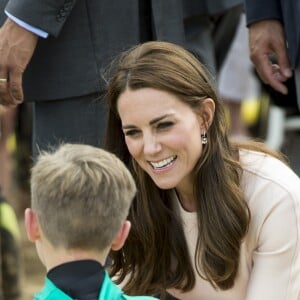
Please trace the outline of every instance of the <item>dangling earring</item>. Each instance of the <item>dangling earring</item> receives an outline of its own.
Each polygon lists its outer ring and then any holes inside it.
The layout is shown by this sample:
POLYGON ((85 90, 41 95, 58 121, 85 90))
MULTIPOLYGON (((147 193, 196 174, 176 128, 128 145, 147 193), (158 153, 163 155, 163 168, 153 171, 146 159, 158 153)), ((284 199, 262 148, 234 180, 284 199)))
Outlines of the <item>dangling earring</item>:
POLYGON ((203 145, 207 144, 207 136, 206 132, 202 132, 204 133, 201 133, 201 141, 203 145))

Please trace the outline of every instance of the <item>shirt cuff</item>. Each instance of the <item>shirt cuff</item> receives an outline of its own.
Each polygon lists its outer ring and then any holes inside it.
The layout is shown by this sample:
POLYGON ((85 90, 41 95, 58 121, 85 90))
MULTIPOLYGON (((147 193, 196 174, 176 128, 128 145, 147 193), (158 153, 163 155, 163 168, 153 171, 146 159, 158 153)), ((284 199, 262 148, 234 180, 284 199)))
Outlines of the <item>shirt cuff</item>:
POLYGON ((47 38, 49 35, 48 33, 42 30, 28 24, 12 15, 6 11, 5 10, 6 15, 12 20, 20 26, 29 31, 30 31, 38 36, 43 38, 47 38))

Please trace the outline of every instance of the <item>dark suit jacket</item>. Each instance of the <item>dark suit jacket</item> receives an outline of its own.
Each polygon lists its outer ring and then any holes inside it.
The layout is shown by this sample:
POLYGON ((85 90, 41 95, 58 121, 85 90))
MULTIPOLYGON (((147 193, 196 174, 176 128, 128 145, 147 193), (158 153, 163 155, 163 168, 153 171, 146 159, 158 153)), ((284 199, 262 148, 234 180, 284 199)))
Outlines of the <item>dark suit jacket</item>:
POLYGON ((249 25, 254 22, 261 20, 268 19, 276 19, 282 21, 284 25, 287 40, 288 44, 288 48, 291 64, 292 62, 293 67, 299 65, 300 61, 300 0, 245 0, 247 20, 247 24, 249 25))
POLYGON ((183 8, 183 13, 184 17, 194 16, 199 15, 214 15, 216 14, 223 13, 227 10, 235 6, 243 4, 243 0, 182 0, 183 8))
MULTIPOLYGON (((5 9, 11 14, 29 24, 47 32, 51 35, 46 39, 40 38, 34 55, 24 75, 23 86, 26 100, 47 100, 69 98, 97 92, 103 88, 104 82, 102 78, 102 72, 115 55, 140 41, 139 24, 139 0, 14 0, 0 1, 0 8, 5 9)), ((171 41, 177 43, 183 43, 184 36, 182 20, 181 0, 150 0, 152 4, 153 29, 156 39, 171 41)), ((2 23, 5 15, 2 16, 2 23)))

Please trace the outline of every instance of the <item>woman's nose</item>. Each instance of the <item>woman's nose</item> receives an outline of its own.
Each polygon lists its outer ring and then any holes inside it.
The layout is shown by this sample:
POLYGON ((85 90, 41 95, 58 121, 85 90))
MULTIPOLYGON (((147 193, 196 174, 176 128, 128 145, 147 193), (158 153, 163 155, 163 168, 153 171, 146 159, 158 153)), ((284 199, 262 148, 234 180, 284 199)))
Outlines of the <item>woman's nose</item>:
POLYGON ((144 136, 144 154, 148 154, 149 155, 154 154, 160 151, 161 149, 161 145, 156 136, 152 134, 150 135, 144 136))

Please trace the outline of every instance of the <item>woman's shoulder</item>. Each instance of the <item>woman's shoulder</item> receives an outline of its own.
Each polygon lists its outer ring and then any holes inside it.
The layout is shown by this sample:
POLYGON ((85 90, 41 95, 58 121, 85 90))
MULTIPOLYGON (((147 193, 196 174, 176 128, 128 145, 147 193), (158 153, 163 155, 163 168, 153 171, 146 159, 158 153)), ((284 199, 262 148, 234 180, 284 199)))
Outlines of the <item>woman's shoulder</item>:
POLYGON ((278 188, 293 190, 295 187, 300 193, 300 180, 299 176, 295 173, 289 165, 282 161, 268 154, 261 152, 250 150, 246 150, 242 149, 240 152, 240 161, 243 171, 242 181, 249 183, 253 181, 254 184, 262 183, 274 186, 278 186, 278 188))
POLYGON ((282 207, 287 205, 291 207, 300 207, 300 179, 294 171, 290 167, 280 160, 267 154, 249 150, 240 150, 240 160, 243 171, 240 185, 244 193, 245 198, 252 213, 255 211, 259 211, 263 214, 267 214, 276 207, 282 207))

